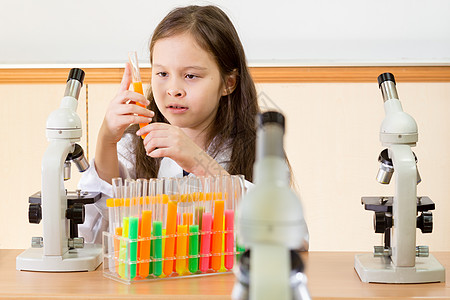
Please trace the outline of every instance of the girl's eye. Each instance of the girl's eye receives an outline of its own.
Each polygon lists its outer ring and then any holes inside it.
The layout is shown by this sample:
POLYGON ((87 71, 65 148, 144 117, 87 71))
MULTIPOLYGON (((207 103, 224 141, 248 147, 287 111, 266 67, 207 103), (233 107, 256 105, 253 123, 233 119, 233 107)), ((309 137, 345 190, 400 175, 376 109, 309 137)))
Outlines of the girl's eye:
POLYGON ((193 79, 198 77, 198 76, 191 74, 187 74, 184 76, 188 79, 193 79))
POLYGON ((158 72, 157 75, 161 77, 167 77, 168 74, 165 72, 158 72))

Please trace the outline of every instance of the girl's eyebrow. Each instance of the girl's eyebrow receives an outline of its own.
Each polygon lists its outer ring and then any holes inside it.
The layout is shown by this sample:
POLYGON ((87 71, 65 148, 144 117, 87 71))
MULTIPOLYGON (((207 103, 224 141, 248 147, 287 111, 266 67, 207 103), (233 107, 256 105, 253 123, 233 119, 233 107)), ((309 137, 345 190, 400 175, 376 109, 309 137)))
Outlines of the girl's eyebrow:
MULTIPOLYGON (((191 66, 187 66, 182 68, 182 70, 192 69, 201 70, 207 70, 207 68, 206 67, 196 66, 197 65, 193 65, 191 66)), ((165 68, 166 67, 160 64, 153 64, 153 67, 161 68, 165 68)))

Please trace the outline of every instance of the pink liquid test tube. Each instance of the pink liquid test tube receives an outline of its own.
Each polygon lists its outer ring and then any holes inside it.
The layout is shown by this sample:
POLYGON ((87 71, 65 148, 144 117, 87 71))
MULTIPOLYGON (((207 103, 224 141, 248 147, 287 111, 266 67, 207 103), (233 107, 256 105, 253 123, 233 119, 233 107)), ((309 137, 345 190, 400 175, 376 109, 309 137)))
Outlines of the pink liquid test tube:
POLYGON ((214 179, 211 177, 203 177, 202 180, 203 192, 202 199, 204 210, 202 214, 201 229, 200 252, 200 260, 199 267, 201 272, 206 272, 210 269, 211 253, 211 241, 212 219, 212 213, 213 191, 214 179))

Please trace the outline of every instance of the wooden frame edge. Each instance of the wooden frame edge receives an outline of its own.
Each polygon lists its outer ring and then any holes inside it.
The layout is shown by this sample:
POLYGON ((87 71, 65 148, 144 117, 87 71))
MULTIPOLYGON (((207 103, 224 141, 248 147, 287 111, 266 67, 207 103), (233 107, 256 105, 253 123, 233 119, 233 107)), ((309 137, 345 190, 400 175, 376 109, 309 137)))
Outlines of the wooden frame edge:
MULTIPOLYGON (((351 82, 355 83, 362 82, 374 82, 379 74, 386 72, 390 72, 394 74, 398 82, 450 82, 450 66, 370 66, 364 67, 351 66, 347 67, 250 67, 250 72, 256 83, 304 83, 351 82)), ((0 69, 0 84, 58 84, 64 82, 67 78, 69 68, 31 68, 29 69, 0 69)), ((84 68, 86 73, 85 84, 109 84, 120 83, 122 76, 123 68, 84 68)), ((144 83, 150 81, 151 68, 142 68, 141 71, 144 83)))

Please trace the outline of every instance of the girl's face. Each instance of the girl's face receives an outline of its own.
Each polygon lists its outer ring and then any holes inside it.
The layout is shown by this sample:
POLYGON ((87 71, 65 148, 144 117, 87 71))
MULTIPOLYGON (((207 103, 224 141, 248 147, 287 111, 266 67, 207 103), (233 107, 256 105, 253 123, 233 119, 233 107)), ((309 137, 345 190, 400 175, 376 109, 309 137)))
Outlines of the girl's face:
POLYGON ((187 129, 191 129, 200 132, 206 128, 215 118, 221 96, 226 94, 219 69, 213 57, 207 52, 198 46, 194 39, 186 33, 159 40, 154 44, 152 62, 152 75, 151 84, 154 97, 158 108, 170 124, 187 129))

